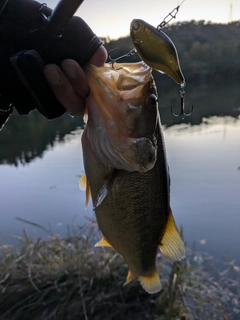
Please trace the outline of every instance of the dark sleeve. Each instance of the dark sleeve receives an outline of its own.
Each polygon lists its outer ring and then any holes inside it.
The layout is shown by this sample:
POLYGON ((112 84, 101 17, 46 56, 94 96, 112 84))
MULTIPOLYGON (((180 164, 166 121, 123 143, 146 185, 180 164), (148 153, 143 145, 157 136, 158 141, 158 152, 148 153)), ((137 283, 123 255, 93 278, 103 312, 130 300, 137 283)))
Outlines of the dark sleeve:
POLYGON ((42 71, 45 64, 52 63, 60 65, 62 60, 69 58, 76 60, 82 66, 91 58, 101 44, 101 40, 96 36, 88 25, 80 17, 73 17, 68 23, 61 36, 51 35, 45 27, 46 20, 51 14, 52 10, 35 1, 29 0, 9 0, 4 2, 5 5, 0 14, 0 76, 0 109, 7 108, 12 103, 16 108, 20 114, 26 114, 36 108, 45 116, 50 119, 61 116, 65 111, 64 107, 59 103, 53 94, 44 77, 42 71))

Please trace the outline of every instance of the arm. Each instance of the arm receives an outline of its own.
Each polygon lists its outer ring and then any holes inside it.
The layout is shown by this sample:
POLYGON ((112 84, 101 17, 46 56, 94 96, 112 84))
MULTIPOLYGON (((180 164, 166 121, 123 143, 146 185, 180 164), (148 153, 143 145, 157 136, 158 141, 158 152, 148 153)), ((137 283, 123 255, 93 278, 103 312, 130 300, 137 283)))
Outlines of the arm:
POLYGON ((84 108, 84 99, 88 92, 88 88, 82 66, 89 61, 98 65, 102 65, 106 59, 106 52, 100 41, 83 20, 77 17, 72 18, 63 32, 61 38, 46 35, 46 31, 39 27, 39 13, 47 17, 51 14, 52 10, 43 6, 37 2, 29 0, 8 0, 0 14, 0 70, 1 74, 0 85, 0 115, 6 111, 11 110, 11 106, 14 105, 20 114, 26 114, 36 108, 49 119, 61 116, 66 110, 72 114, 78 114, 82 112, 84 108), (40 63, 35 66, 35 60, 30 56, 25 53, 32 49, 38 54, 43 61, 42 68, 38 68, 40 63), (18 62, 23 60, 26 65, 25 69, 21 61, 20 76, 12 62, 13 58, 18 62), (34 88, 25 85, 21 78, 29 78, 34 80, 28 82, 34 88), (37 100, 48 102, 39 104, 37 100), (43 70, 47 80, 44 79, 43 70), (77 60, 78 63, 72 60, 66 58, 77 60), (57 98, 53 95, 53 91, 57 98))

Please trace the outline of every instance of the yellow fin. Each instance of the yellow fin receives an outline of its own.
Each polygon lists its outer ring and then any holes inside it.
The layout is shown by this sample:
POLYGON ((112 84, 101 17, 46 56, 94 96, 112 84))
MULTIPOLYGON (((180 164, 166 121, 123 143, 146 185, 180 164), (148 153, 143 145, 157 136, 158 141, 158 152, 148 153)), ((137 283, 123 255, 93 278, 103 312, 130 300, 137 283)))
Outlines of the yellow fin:
POLYGON ((79 186, 80 190, 85 191, 86 189, 86 194, 85 209, 87 208, 89 201, 91 197, 91 191, 89 183, 87 179, 86 174, 84 174, 80 177, 79 182, 79 186))
POLYGON ((87 180, 86 174, 84 174, 80 177, 79 182, 79 189, 83 191, 84 191, 86 190, 87 180))
POLYGON ((127 278, 124 284, 124 287, 126 285, 135 279, 136 277, 129 269, 128 273, 127 278))
POLYGON ((157 270, 155 267, 155 270, 150 275, 146 276, 139 276, 138 279, 142 286, 145 290, 146 291, 151 294, 158 292, 162 289, 162 287, 159 275, 157 270))
POLYGON ((171 208, 170 211, 168 221, 162 238, 159 247, 161 251, 169 260, 174 261, 179 261, 185 258, 186 253, 184 243, 178 230, 175 223, 172 213, 171 208))
POLYGON ((95 244, 95 247, 102 247, 103 246, 112 247, 105 237, 103 235, 102 239, 95 244))

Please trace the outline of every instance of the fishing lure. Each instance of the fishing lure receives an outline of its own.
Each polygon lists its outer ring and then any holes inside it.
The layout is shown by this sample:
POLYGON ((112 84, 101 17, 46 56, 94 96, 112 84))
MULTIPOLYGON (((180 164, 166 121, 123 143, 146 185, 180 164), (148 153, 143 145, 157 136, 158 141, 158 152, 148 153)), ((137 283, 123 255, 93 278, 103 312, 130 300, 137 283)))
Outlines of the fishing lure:
POLYGON ((192 114, 193 110, 189 113, 185 113, 185 103, 184 99, 186 82, 181 69, 176 47, 172 41, 162 30, 163 27, 176 17, 177 12, 179 11, 180 5, 171 11, 157 27, 157 28, 140 19, 135 19, 131 22, 130 31, 130 35, 134 44, 134 49, 122 56, 112 60, 109 53, 110 64, 111 62, 113 67, 115 62, 126 57, 134 55, 137 51, 138 54, 144 62, 155 70, 166 74, 172 78, 176 83, 180 85, 181 112, 179 114, 175 114, 171 108, 172 114, 176 117, 181 116, 183 118, 192 114))
POLYGON ((132 21, 130 28, 130 34, 136 50, 139 55, 145 63, 157 71, 165 73, 172 78, 179 84, 186 82, 181 70, 178 56, 176 48, 172 41, 165 33, 144 21, 136 19, 132 21))

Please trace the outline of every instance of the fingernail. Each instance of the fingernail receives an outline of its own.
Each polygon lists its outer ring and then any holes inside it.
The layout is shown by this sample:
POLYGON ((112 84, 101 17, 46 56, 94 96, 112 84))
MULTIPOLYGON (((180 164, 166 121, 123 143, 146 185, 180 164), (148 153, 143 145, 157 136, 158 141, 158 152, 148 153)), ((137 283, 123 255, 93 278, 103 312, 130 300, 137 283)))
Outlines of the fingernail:
POLYGON ((57 68, 51 67, 47 67, 46 69, 45 67, 44 74, 45 76, 50 85, 54 85, 52 86, 58 85, 60 81, 60 77, 59 72, 55 69, 57 68))

